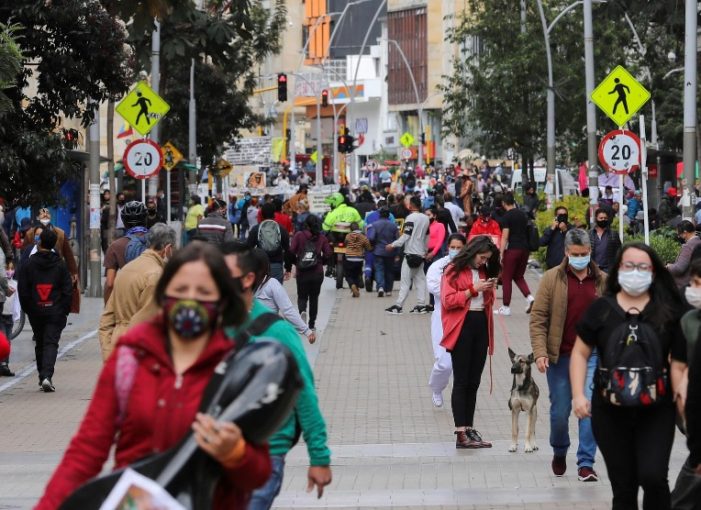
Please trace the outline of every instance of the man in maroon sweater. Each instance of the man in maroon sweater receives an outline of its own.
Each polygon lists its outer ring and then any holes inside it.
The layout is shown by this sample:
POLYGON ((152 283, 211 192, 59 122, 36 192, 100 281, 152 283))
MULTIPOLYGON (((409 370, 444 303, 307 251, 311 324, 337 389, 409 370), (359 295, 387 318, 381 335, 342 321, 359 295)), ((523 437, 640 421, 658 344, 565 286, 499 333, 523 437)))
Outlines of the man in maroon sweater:
MULTIPOLYGON (((531 313, 530 324, 530 334, 534 357, 539 371, 547 375, 551 406, 550 411, 550 441, 554 454, 551 467, 555 476, 563 476, 566 470, 566 454, 570 444, 568 423, 571 412, 571 390, 569 374, 570 357, 577 335, 575 327, 589 305, 604 292, 605 275, 591 259, 591 242, 587 233, 580 229, 571 229, 565 236, 565 258, 560 265, 547 271, 542 278, 531 313)), ((578 477, 582 481, 597 481, 598 477, 593 468, 596 446, 592 431, 590 418, 579 420, 578 477)), ((594 352, 589 361, 586 386, 591 399, 591 382, 598 358, 594 352)))

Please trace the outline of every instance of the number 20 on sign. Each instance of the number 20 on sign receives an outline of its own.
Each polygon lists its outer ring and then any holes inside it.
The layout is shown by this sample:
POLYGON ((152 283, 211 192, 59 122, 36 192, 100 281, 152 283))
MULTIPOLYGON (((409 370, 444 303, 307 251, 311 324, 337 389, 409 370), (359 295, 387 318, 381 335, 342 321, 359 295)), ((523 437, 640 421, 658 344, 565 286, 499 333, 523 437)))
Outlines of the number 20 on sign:
POLYGON ((158 144, 148 139, 143 139, 132 142, 126 149, 123 158, 123 163, 126 170, 131 176, 137 179, 147 179, 159 171, 163 164, 163 157, 161 149, 158 144))
POLYGON ((606 134, 602 139, 599 146, 599 157, 600 161, 607 171, 611 171, 617 174, 625 174, 633 171, 639 167, 641 155, 640 140, 635 134, 630 131, 622 130, 615 130, 606 134))

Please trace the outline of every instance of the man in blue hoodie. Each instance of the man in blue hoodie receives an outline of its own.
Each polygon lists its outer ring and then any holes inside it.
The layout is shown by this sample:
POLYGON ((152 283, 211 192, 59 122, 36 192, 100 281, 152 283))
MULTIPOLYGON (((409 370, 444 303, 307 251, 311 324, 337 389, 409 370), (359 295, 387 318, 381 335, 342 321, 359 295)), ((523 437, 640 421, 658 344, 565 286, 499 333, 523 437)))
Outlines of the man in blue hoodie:
POLYGON ((380 218, 368 225, 367 236, 373 248, 374 262, 375 280, 377 284, 378 297, 391 296, 393 287, 394 277, 394 265, 395 255, 387 251, 386 246, 390 244, 396 240, 398 236, 398 230, 397 226, 392 219, 390 219, 391 214, 389 208, 383 207, 378 210, 380 218))

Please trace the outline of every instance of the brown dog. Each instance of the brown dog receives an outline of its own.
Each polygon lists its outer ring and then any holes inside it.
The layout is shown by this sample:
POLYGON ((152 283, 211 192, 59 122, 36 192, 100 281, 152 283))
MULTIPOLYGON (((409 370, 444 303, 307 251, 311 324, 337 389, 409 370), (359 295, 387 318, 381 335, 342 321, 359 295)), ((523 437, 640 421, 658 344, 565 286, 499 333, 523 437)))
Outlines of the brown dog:
POLYGON ((539 395, 539 389, 531 375, 531 366, 534 361, 533 354, 527 355, 517 355, 509 347, 508 351, 512 364, 513 381, 508 406, 512 413, 512 443, 509 449, 510 452, 516 452, 518 441, 518 418, 521 411, 528 413, 528 419, 524 452, 531 453, 538 449, 535 440, 535 426, 537 415, 537 402, 539 395))

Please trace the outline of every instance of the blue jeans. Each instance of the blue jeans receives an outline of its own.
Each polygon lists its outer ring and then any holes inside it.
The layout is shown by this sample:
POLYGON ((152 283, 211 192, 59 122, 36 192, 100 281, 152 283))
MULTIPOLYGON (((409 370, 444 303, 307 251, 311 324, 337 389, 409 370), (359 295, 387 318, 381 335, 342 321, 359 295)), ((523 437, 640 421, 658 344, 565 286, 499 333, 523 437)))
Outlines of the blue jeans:
POLYGON ((386 292, 391 292, 393 288, 394 278, 394 256, 387 257, 385 256, 375 256, 375 278, 378 288, 382 288, 386 292))
POLYGON ((272 472, 266 483, 261 487, 253 492, 248 506, 248 510, 267 510, 271 508, 274 501, 281 489, 283 479, 285 462, 285 457, 271 455, 272 472))
MULTIPOLYGON (((550 412, 550 442, 555 456, 566 456, 570 443, 568 423, 572 407, 572 394, 569 373, 570 355, 560 357, 557 363, 551 363, 546 373, 549 390, 549 396, 551 405, 550 412)), ((577 452, 577 467, 593 467, 597 446, 592 431, 591 418, 579 419, 579 446, 577 452)), ((588 361, 585 388, 585 395, 591 402, 593 377, 598 361, 598 356, 595 350, 588 361)))

